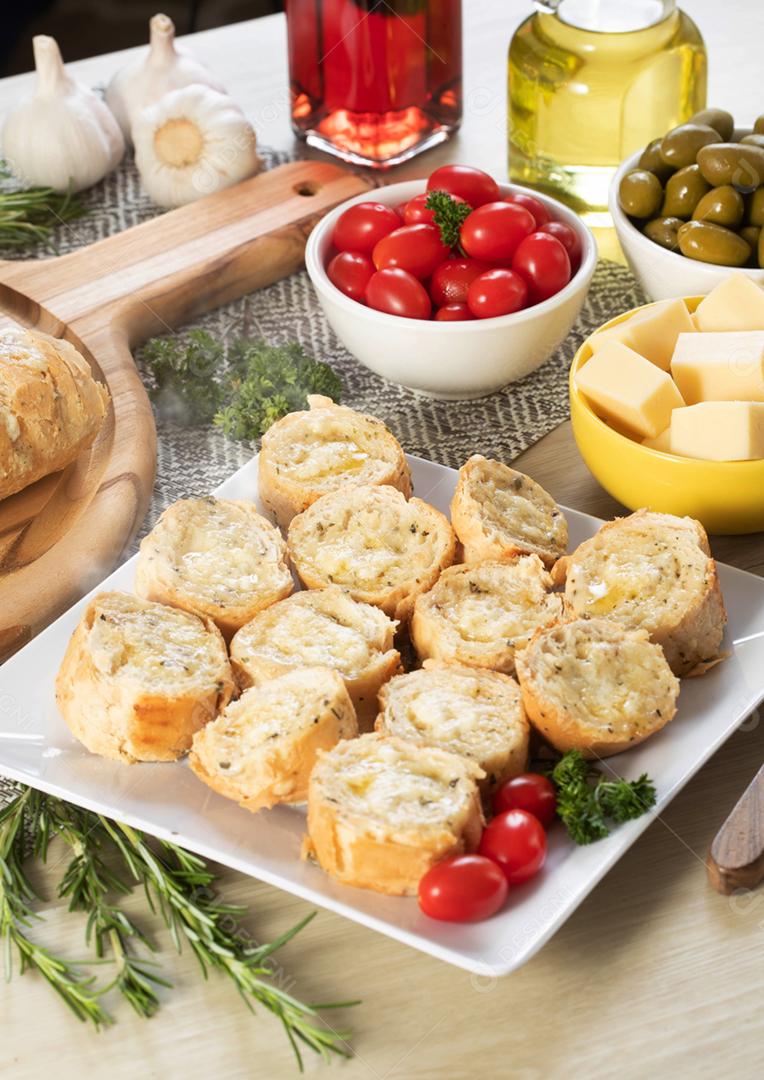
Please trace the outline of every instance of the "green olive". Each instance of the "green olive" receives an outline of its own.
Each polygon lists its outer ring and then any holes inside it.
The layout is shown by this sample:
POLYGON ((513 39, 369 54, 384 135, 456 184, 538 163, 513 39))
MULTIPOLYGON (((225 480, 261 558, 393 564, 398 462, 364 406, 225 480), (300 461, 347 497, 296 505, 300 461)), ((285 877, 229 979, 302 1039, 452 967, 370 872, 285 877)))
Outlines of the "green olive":
POLYGON ((755 226, 764 227, 764 187, 759 187, 746 198, 746 223, 755 226))
POLYGON ((745 265, 751 254, 751 249, 748 243, 733 231, 712 223, 697 221, 684 222, 678 232, 679 247, 682 254, 689 258, 717 265, 741 267, 745 265))
POLYGON ((758 246, 758 264, 760 268, 764 268, 764 228, 762 228, 759 235, 758 246))
POLYGON ((642 170, 646 170, 655 174, 661 182, 665 182, 674 170, 672 166, 666 164, 663 160, 660 153, 661 138, 657 138, 648 144, 639 158, 637 167, 642 170))
POLYGON ((683 223, 678 217, 659 217, 647 222, 644 227, 644 233, 650 240, 671 251, 677 251, 679 247, 677 233, 679 228, 683 223))
POLYGON ((741 190, 752 190, 764 182, 764 148, 748 144, 737 143, 721 143, 702 147, 698 152, 697 161, 703 176, 713 187, 730 184, 741 190))
POLYGON ((722 143, 719 133, 707 125, 688 123, 674 128, 663 137, 660 148, 661 157, 664 162, 676 169, 680 169, 695 163, 697 157, 702 148, 708 145, 722 143))
POLYGON ((764 114, 761 114, 756 120, 754 124, 753 132, 757 134, 764 134, 764 114))
POLYGON ((654 174, 646 170, 637 169, 628 173, 622 178, 619 188, 619 203, 624 212, 630 216, 640 218, 648 218, 653 216, 659 209, 663 200, 663 190, 660 182, 654 174))
POLYGON ((759 134, 755 133, 751 133, 741 138, 740 142, 742 144, 758 146, 764 148, 764 133, 759 134))
POLYGON ((755 268, 759 267, 758 256, 758 249, 761 230, 758 226, 746 226, 740 230, 740 236, 748 243, 751 250, 751 254, 747 266, 755 268))
POLYGON ((712 188, 704 179, 697 164, 693 164, 678 171, 672 175, 666 183, 664 200, 661 211, 661 216, 687 219, 691 218, 694 210, 701 198, 712 188))
POLYGON ((742 195, 733 187, 725 185, 713 189, 705 194, 698 203, 692 215, 694 220, 707 221, 733 229, 738 228, 742 221, 745 207, 742 195))
POLYGON ((734 130, 734 119, 731 113, 721 109, 708 108, 698 112, 690 118, 690 123, 708 126, 718 132, 721 141, 727 141, 732 138, 734 130))

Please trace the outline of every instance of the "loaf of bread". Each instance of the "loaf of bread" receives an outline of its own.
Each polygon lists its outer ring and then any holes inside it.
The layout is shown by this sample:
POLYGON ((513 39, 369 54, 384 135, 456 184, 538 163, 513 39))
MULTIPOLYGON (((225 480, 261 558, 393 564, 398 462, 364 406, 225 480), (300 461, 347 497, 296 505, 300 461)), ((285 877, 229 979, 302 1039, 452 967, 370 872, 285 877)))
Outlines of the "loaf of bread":
POLYGON ((565 604, 569 615, 587 618, 603 615, 627 627, 647 629, 652 641, 662 646, 673 673, 680 676, 698 675, 719 660, 726 615, 717 573, 704 529, 698 521, 644 510, 604 524, 598 533, 557 564, 553 572, 556 581, 565 583, 565 604))
POLYGON ((304 801, 307 796, 308 782, 318 751, 331 749, 341 740, 358 735, 355 714, 343 680, 334 670, 318 667, 307 667, 284 673, 262 687, 248 690, 236 701, 229 704, 219 716, 195 735, 189 765, 201 780, 220 794, 236 801, 244 808, 253 812, 278 804, 304 801))
POLYGON ((476 763, 486 775, 479 784, 485 800, 490 803, 493 792, 506 780, 524 771, 528 762, 529 726, 521 700, 520 688, 514 679, 501 673, 427 660, 422 668, 394 677, 382 687, 379 696, 380 711, 375 727, 382 734, 396 736, 409 742, 436 747, 467 757, 476 763))
POLYGON ((290 670, 305 666, 325 666, 337 671, 343 678, 356 712, 359 728, 363 731, 371 730, 377 713, 377 693, 381 685, 400 670, 400 656, 394 645, 396 623, 375 606, 355 601, 337 585, 325 589, 300 591, 264 610, 237 632, 230 645, 231 662, 237 681, 243 689, 259 685, 290 670))
POLYGON ((416 498, 408 499, 392 486, 367 486, 340 489, 323 496, 292 521, 288 534, 289 554, 301 580, 309 588, 321 588, 331 584, 340 585, 356 599, 380 607, 390 618, 406 621, 417 596, 432 586, 442 570, 453 562, 456 542, 453 531, 446 517, 430 505, 416 498))
POLYGON ((485 562, 472 565, 456 565, 444 571, 432 589, 417 599, 411 624, 411 637, 420 659, 431 658, 513 674, 515 666, 515 653, 528 642, 537 629, 555 623, 562 616, 562 598, 551 591, 552 581, 538 555, 521 556, 511 562, 485 562))
POLYGON ((463 562, 469 563, 491 560, 508 560, 520 554, 536 554, 550 567, 567 550, 568 532, 566 519, 552 497, 538 484, 529 477, 500 462, 474 454, 459 471, 458 481, 451 505, 451 522, 463 549, 463 562))
POLYGON ((294 584, 286 559, 286 545, 279 531, 258 513, 253 503, 205 498, 182 499, 169 507, 140 545, 134 589, 140 596, 187 610, 213 620, 227 639, 261 610, 290 594, 294 584))
POLYGON ((411 493, 410 471, 401 447, 396 439, 380 420, 335 403, 327 397, 312 395, 308 397, 309 411, 290 413, 275 423, 263 436, 258 462, 260 498, 281 527, 286 529, 293 518, 326 493, 359 485, 391 485, 408 497, 411 493))
POLYGON ((41 332, 11 327, 0 330, 0 499, 10 496, 43 477, 66 467, 94 442, 102 426, 109 402, 108 390, 94 379, 89 364, 68 341, 53 338, 41 332))
POLYGON ((415 894, 422 875, 442 858, 476 850, 483 826, 478 780, 484 775, 477 765, 465 758, 433 747, 422 746, 378 734, 368 734, 337 744, 334 749, 320 755, 310 778, 308 800, 308 836, 302 852, 315 857, 324 870, 340 882, 393 895, 415 894))
POLYGON ((131 763, 137 761, 168 761, 177 759, 190 748, 193 736, 229 702, 235 687, 223 638, 214 623, 183 611, 118 592, 102 592, 89 603, 71 639, 56 679, 56 698, 60 711, 73 734, 93 753, 131 763))
POLYGON ((634 746, 659 730, 674 717, 680 682, 673 674, 659 645, 651 643, 646 630, 627 630, 617 622, 603 618, 574 620, 537 633, 528 647, 517 655, 517 670, 526 712, 534 726, 549 743, 563 753, 575 748, 589 758, 607 757, 634 746))

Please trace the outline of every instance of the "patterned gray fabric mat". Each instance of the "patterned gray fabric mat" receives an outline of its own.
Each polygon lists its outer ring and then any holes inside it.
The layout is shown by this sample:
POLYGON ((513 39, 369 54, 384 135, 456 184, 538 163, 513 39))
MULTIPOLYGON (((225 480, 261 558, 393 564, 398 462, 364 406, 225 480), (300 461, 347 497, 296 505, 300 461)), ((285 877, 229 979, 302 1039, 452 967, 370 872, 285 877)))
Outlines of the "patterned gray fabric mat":
MULTIPOLYGON (((571 359, 583 339, 606 320, 645 301, 629 269, 612 262, 600 261, 583 311, 566 341, 539 370, 486 399, 463 402, 445 402, 429 399, 390 383, 363 368, 339 343, 326 323, 306 273, 301 272, 208 314, 182 330, 200 327, 224 340, 259 335, 274 343, 298 340, 311 355, 328 362, 340 372, 345 388, 343 402, 385 420, 408 452, 457 468, 474 451, 509 461, 568 418, 567 372, 571 359)), ((208 493, 256 453, 257 444, 233 442, 209 425, 187 428, 161 423, 158 428, 158 473, 153 498, 141 535, 148 531, 164 508, 183 495, 208 493)), ((157 210, 143 193, 133 163, 129 161, 82 197, 88 214, 56 230, 49 243, 4 253, 5 258, 29 258, 63 254, 156 216, 157 210)), ((288 155, 260 149, 266 168, 289 161, 288 155)), ((3 792, 14 789, 0 778, 0 804, 3 792)))

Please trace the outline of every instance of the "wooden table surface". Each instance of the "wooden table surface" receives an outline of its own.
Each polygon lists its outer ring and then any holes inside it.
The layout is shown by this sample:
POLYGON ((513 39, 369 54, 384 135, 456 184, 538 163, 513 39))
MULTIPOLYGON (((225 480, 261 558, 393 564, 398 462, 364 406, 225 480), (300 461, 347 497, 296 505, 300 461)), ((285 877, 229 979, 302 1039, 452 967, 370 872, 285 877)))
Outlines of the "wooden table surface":
MULTIPOLYGON (((336 1020, 353 1027, 355 1059, 331 1066, 337 1076, 354 1080, 420 1080, 504 1076, 517 1080, 551 1080, 571 1077, 752 1077, 760 1075, 764 1036, 760 999, 764 989, 764 891, 737 898, 722 898, 707 887, 703 860, 713 834, 764 758, 764 727, 756 714, 732 737, 639 840, 547 946, 521 970, 500 981, 482 981, 325 911, 280 955, 285 983, 306 1000, 360 997, 364 1004, 336 1020)), ((110 1078, 145 1077, 283 1080, 296 1074, 281 1028, 265 1013, 251 1018, 230 986, 217 977, 202 983, 192 957, 173 958, 165 933, 159 932, 167 969, 176 984, 157 1017, 148 1022, 133 1017, 124 1003, 114 1002, 120 1022, 102 1035, 80 1026, 33 973, 15 981, 0 992, 0 1074, 16 1080, 39 1080, 40 1076, 110 1078)), ((456 141, 395 172, 395 179, 423 173, 442 160, 466 160, 505 177, 504 60, 509 36, 531 6, 523 0, 465 0, 465 123, 456 141)), ((282 16, 196 35, 192 46, 222 76, 257 126, 263 144, 291 149, 282 16)), ((764 33, 764 5, 748 0, 686 0, 684 7, 699 22, 708 43, 711 62, 709 100, 748 121, 764 109, 764 94, 755 90, 764 33)), ((610 515, 617 507, 587 475, 565 424, 521 457, 520 464, 562 501, 595 514, 610 515)), ((250 929, 262 940, 286 928, 310 910, 303 901, 232 872, 222 871, 226 897, 251 907, 250 929)), ((52 902, 44 905, 38 938, 71 956, 82 956, 81 923, 52 902)), ((719 541, 717 555, 764 574, 764 542, 719 541)), ((79 77, 91 83, 106 81, 121 59, 113 55, 74 64, 79 77)), ((30 85, 28 75, 0 81, 0 114, 30 85)), ((44 873, 40 885, 51 902, 51 873, 44 873)), ((328 1069, 309 1060, 308 1071, 330 1076, 328 1069)), ((614 252, 613 238, 603 237, 603 251, 614 252)))

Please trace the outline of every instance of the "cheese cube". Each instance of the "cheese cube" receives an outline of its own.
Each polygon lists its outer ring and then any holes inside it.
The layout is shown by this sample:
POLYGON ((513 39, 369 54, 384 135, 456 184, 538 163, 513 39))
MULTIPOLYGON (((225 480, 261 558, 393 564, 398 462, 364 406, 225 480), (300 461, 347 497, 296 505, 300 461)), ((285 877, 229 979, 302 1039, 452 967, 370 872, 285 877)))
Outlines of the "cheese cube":
POLYGON ((729 276, 712 290, 701 302, 695 312, 695 320, 698 330, 708 332, 755 330, 764 330, 764 289, 745 274, 736 273, 729 276))
POLYGON ((643 438, 642 445, 652 449, 668 453, 671 453, 670 432, 670 425, 657 436, 653 438, 643 438))
POLYGON ((764 403, 728 401, 724 402, 704 402, 678 409, 672 413, 670 435, 671 451, 680 455, 707 460, 724 461, 760 459, 764 457, 764 403))
POLYGON ((696 328, 684 301, 680 299, 671 299, 654 303, 612 328, 593 335, 590 341, 592 351, 596 352, 609 341, 618 341, 632 349, 665 371, 669 369, 672 355, 679 333, 693 333, 696 328))
POLYGON ((592 403, 598 415, 643 437, 655 437, 669 425, 673 409, 683 406, 684 402, 679 391, 670 376, 638 353, 620 342, 611 341, 604 344, 581 368, 576 376, 576 386, 592 403))
POLYGON ((680 334, 671 363, 671 373, 685 401, 689 405, 702 401, 764 401, 764 331, 741 331, 680 334))

